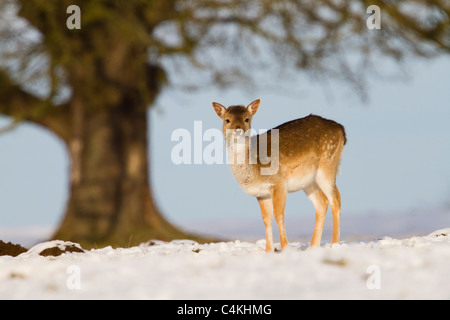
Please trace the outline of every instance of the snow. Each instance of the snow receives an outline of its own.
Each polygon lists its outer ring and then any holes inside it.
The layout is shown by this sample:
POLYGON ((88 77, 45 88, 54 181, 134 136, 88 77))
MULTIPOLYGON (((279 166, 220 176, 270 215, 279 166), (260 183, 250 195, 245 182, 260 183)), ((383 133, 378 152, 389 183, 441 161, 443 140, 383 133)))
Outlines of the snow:
POLYGON ((384 238, 377 241, 343 243, 338 245, 326 244, 317 249, 308 249, 308 243, 292 242, 284 252, 265 253, 265 240, 250 242, 237 241, 203 244, 187 240, 178 240, 170 242, 154 241, 135 247, 114 249, 110 247, 88 250, 84 253, 66 253, 58 257, 41 257, 38 252, 56 245, 61 249, 73 243, 54 241, 41 243, 15 258, 7 256, 0 257, 0 299, 336 299, 450 299, 450 293, 450 228, 436 231, 426 236, 403 239, 384 238))

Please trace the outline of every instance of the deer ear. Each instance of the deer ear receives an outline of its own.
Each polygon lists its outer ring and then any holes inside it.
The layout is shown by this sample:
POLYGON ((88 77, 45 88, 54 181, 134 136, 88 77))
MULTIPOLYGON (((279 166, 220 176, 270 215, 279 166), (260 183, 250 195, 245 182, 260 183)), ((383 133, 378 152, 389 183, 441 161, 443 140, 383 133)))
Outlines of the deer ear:
POLYGON ((259 107, 261 101, 262 100, 258 99, 254 101, 247 106, 247 110, 249 111, 252 116, 256 113, 259 107))
POLYGON ((223 117, 226 111, 226 108, 222 105, 221 104, 216 102, 212 102, 212 105, 215 111, 220 118, 224 118, 223 117))

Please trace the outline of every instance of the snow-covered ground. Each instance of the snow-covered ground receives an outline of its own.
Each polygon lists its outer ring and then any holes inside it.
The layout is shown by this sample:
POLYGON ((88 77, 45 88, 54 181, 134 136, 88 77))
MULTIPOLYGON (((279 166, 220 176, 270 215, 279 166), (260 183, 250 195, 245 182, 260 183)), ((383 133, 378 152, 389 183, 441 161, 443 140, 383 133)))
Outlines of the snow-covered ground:
POLYGON ((426 236, 403 239, 384 238, 376 241, 342 243, 331 248, 329 244, 317 249, 307 249, 307 243, 292 242, 286 251, 268 254, 264 251, 265 241, 248 242, 238 241, 204 244, 183 240, 164 242, 155 241, 135 247, 124 249, 105 248, 78 253, 64 254, 58 257, 44 257, 37 255, 43 249, 56 244, 64 246, 63 242, 48 242, 39 244, 16 258, 5 256, 0 257, 0 299, 203 299, 327 299, 331 298, 346 299, 450 299, 450 228, 436 231, 426 236))

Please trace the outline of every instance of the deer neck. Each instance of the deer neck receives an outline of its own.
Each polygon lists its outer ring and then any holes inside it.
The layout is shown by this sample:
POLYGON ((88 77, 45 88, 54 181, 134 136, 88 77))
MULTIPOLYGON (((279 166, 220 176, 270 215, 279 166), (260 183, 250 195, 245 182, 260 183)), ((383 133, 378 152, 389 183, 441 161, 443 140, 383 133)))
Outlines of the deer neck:
POLYGON ((234 175, 238 181, 242 185, 246 185, 251 184, 255 182, 259 179, 259 173, 256 156, 256 148, 252 149, 256 139, 247 136, 237 139, 232 138, 234 137, 227 137, 226 143, 227 147, 228 157, 228 162, 234 175), (250 147, 252 144, 252 148, 250 147))

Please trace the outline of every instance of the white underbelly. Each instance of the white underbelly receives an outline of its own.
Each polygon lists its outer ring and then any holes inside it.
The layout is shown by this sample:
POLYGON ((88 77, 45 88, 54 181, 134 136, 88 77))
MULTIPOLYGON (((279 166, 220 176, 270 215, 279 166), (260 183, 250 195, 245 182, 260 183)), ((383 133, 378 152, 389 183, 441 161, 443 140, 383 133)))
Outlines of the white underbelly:
POLYGON ((249 184, 241 184, 242 189, 248 194, 255 197, 270 197, 271 195, 271 191, 272 185, 268 183, 253 183, 249 184))
POLYGON ((315 176, 315 172, 305 175, 294 175, 288 178, 287 187, 289 193, 295 192, 303 189, 310 185, 314 180, 315 176))

